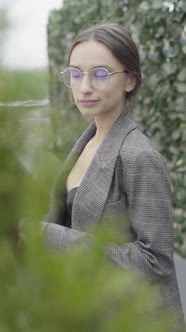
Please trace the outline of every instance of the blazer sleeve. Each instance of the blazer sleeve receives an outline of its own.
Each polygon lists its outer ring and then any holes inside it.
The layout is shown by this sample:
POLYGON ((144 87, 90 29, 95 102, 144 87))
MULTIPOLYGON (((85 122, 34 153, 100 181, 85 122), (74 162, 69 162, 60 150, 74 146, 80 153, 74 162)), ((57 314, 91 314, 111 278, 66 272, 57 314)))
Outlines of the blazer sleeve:
MULTIPOLYGON (((120 185, 127 195, 128 199, 128 212, 132 231, 135 235, 136 240, 133 242, 126 242, 122 244, 110 243, 105 247, 105 255, 123 269, 134 270, 145 276, 151 280, 160 280, 172 273, 174 242, 174 237, 172 219, 171 194, 170 184, 165 161, 157 151, 148 149, 139 152, 132 153, 127 163, 123 161, 124 164, 122 168, 123 173, 122 177, 124 182, 120 185)), ((45 236, 50 248, 61 251, 79 245, 83 247, 93 245, 95 241, 95 237, 88 233, 77 230, 67 228, 63 226, 52 223, 43 223, 45 236)))
POLYGON ((69 228, 62 225, 59 225, 52 222, 48 222, 42 221, 42 225, 44 233, 44 237, 46 241, 49 248, 55 251, 62 251, 66 249, 74 248, 78 246, 78 247, 85 248, 94 245, 96 238, 91 234, 81 231, 73 229, 69 229, 69 228))
POLYGON ((116 263, 124 269, 133 269, 144 275, 151 280, 159 280, 171 275, 174 264, 173 258, 174 248, 174 232, 172 219, 171 190, 166 164, 163 158, 156 150, 148 149, 133 153, 131 150, 127 166, 125 161, 123 160, 124 167, 122 167, 123 173, 123 182, 122 186, 127 194, 129 207, 128 211, 131 228, 135 236, 136 241, 118 245, 114 243, 106 247, 106 254, 116 263))

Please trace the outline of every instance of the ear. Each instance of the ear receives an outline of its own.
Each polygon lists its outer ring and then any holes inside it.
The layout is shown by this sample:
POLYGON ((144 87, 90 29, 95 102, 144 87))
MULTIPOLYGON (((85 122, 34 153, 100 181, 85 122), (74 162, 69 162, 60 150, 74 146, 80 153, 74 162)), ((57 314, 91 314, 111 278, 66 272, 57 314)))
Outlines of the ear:
POLYGON ((128 75, 127 82, 125 90, 126 92, 130 92, 135 88, 136 84, 136 79, 133 75, 129 74, 128 75))

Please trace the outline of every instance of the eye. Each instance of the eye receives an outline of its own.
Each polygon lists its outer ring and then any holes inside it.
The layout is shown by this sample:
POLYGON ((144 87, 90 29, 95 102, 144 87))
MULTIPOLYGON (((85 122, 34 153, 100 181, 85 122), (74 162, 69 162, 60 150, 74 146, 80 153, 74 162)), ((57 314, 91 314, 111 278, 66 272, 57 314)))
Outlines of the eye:
POLYGON ((75 79, 76 80, 81 78, 82 76, 81 72, 79 70, 75 69, 71 69, 70 72, 71 78, 75 79))
POLYGON ((108 77, 108 71, 106 69, 102 68, 96 68, 92 70, 92 77, 99 80, 106 80, 108 77))

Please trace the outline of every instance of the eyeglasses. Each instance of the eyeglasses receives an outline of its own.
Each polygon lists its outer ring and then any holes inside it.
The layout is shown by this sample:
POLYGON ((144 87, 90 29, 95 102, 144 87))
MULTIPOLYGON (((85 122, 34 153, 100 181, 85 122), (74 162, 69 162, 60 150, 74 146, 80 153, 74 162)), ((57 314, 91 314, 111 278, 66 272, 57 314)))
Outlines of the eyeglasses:
POLYGON ((67 67, 69 68, 65 68, 63 72, 61 72, 63 79, 64 84, 69 88, 71 88, 75 87, 80 84, 81 84, 83 78, 85 74, 87 74, 91 83, 93 87, 101 89, 106 87, 109 81, 111 75, 119 74, 120 73, 127 72, 126 70, 113 72, 109 72, 106 68, 99 67, 93 69, 88 72, 82 72, 78 69, 74 67, 67 67))

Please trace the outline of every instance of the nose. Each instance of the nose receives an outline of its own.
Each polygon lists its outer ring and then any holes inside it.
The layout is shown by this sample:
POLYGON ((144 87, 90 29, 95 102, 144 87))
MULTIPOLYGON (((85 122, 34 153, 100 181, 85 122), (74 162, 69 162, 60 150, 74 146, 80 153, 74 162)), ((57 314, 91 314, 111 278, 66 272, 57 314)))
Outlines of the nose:
POLYGON ((84 73, 84 74, 81 81, 80 86, 80 92, 85 93, 89 93, 93 91, 93 87, 89 76, 88 73, 84 73))

